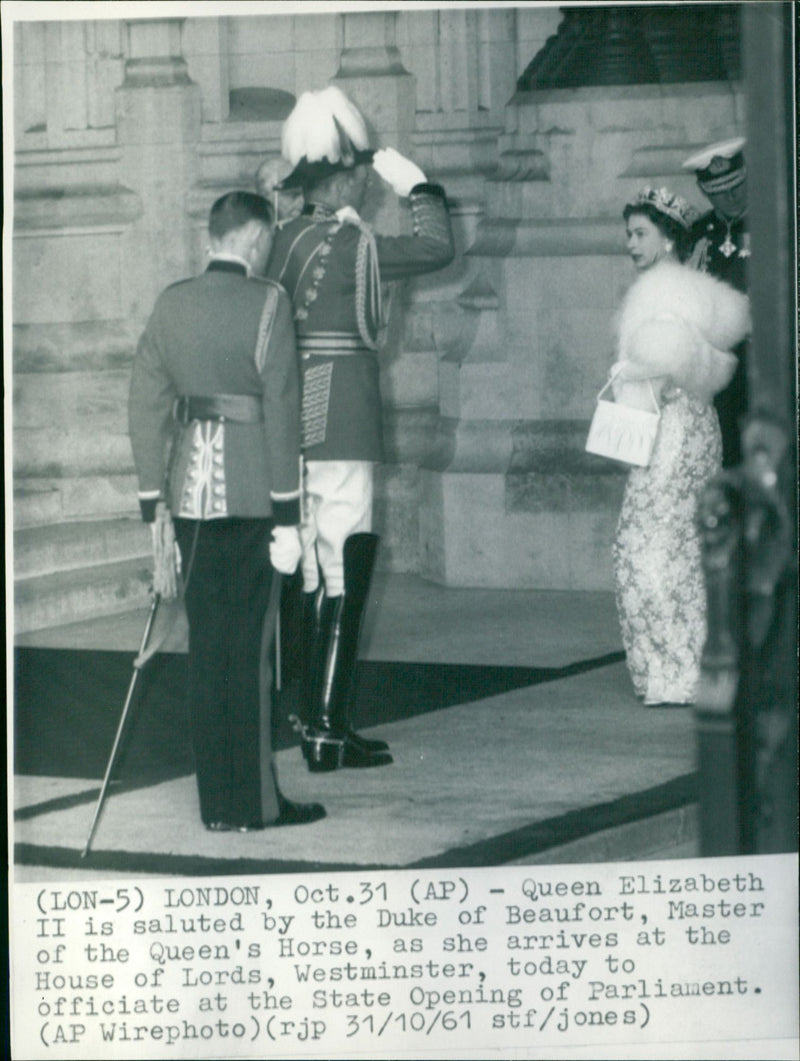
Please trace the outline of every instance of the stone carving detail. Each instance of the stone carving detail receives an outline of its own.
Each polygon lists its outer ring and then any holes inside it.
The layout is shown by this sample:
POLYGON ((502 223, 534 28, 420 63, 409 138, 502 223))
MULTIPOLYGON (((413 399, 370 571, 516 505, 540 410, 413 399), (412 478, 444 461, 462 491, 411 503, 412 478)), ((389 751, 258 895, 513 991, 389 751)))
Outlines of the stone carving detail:
POLYGON ((596 85, 616 85, 721 80, 739 77, 738 30, 739 13, 736 5, 725 4, 681 6, 652 4, 633 7, 605 7, 563 8, 564 19, 557 31, 534 58, 517 82, 519 92, 596 85))

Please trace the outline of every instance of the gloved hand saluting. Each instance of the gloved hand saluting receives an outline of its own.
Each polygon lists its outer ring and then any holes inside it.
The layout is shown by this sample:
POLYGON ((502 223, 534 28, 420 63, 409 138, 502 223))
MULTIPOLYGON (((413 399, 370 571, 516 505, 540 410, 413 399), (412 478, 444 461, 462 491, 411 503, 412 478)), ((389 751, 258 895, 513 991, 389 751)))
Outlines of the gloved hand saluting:
POLYGON ((419 184, 426 183, 426 176, 420 168, 393 148, 384 148, 375 152, 372 164, 373 168, 393 189, 396 194, 401 197, 407 197, 413 187, 419 184))
POLYGON ((298 529, 292 526, 276 526, 273 530, 269 549, 271 562, 274 569, 282 575, 291 575, 296 569, 302 552, 298 529))

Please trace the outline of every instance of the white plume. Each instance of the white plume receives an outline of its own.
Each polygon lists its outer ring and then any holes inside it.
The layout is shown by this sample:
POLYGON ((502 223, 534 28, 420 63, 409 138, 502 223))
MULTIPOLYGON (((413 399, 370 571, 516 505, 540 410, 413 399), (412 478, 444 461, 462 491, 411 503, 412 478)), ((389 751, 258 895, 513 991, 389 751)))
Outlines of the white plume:
POLYGON ((337 86, 330 86, 319 93, 321 100, 330 110, 331 115, 337 120, 352 143, 357 150, 367 150, 369 146, 369 138, 364 119, 360 111, 350 99, 337 86))
POLYGON ((369 139, 363 117, 353 103, 334 85, 323 90, 303 93, 284 124, 282 132, 282 155, 294 167, 305 157, 309 163, 325 159, 334 164, 341 160, 343 151, 348 145, 342 145, 340 127, 357 150, 366 150, 369 146, 369 139))

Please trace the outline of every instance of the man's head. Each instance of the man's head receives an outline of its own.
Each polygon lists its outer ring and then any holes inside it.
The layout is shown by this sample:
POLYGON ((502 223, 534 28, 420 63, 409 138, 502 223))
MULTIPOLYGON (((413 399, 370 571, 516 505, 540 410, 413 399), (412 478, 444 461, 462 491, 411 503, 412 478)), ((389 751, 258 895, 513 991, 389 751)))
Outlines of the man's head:
POLYGON ((720 216, 729 221, 739 219, 747 210, 747 198, 746 167, 743 152, 745 141, 742 137, 713 144, 688 158, 683 164, 683 168, 694 170, 698 186, 720 216))
POLYGON ((323 204, 334 210, 348 206, 359 212, 363 204, 370 181, 371 169, 370 164, 360 164, 348 169, 339 171, 320 181, 307 184, 303 188, 303 194, 306 201, 323 204))
POLYGON ((288 176, 289 170, 288 164, 282 158, 268 158, 259 165, 255 175, 255 186, 258 193, 272 203, 276 214, 275 221, 283 221, 288 220, 297 215, 302 208, 302 197, 300 189, 290 189, 284 190, 280 187, 282 180, 288 176))
POLYGON ((208 227, 212 254, 227 254, 243 259, 255 273, 263 272, 271 249, 273 213, 270 203, 263 197, 247 191, 233 191, 217 199, 211 208, 208 227))
POLYGON ((281 189, 301 188, 306 199, 339 207, 348 205, 358 209, 363 199, 374 153, 369 146, 369 136, 363 116, 358 108, 334 85, 320 91, 303 93, 284 124, 282 132, 282 155, 293 169, 280 185, 281 189))

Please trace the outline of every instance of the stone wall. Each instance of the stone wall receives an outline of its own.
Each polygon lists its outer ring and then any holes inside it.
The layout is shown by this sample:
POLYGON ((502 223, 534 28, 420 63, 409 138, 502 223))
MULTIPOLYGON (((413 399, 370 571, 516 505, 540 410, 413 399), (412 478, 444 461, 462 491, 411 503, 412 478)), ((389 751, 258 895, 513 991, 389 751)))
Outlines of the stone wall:
MULTIPOLYGON (((692 193, 679 169, 680 158, 695 144, 740 130, 740 94, 726 84, 682 87, 515 94, 516 80, 558 25, 561 13, 550 7, 384 11, 352 13, 19 23, 14 28, 15 219, 13 248, 15 512, 19 627, 64 621, 84 611, 121 610, 146 598, 149 539, 138 524, 126 422, 126 386, 136 338, 161 287, 203 268, 206 217, 213 199, 232 187, 251 186, 258 163, 279 153, 281 123, 299 92, 336 81, 361 104, 378 141, 407 151, 449 192, 459 253, 447 271, 394 288, 388 343, 380 356, 389 460, 380 472, 376 519, 383 541, 380 563, 452 584, 605 588, 609 583, 607 548, 620 487, 620 475, 584 459, 581 439, 612 348, 609 322, 629 273, 622 249, 619 204, 644 179, 663 180, 692 193), (73 604, 40 606, 55 581, 70 582, 73 604), (94 598, 83 591, 90 576, 103 585, 94 598)), ((403 231, 408 211, 384 194, 371 202, 369 217, 384 231, 403 231)))

